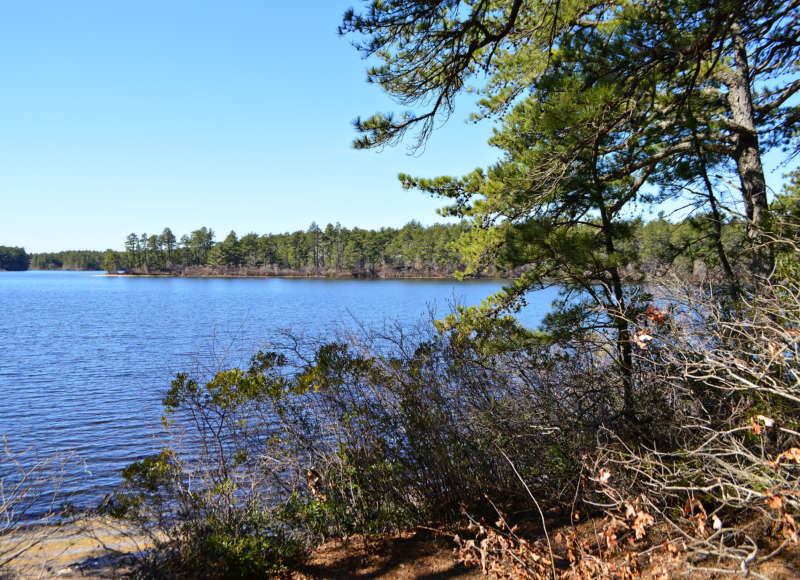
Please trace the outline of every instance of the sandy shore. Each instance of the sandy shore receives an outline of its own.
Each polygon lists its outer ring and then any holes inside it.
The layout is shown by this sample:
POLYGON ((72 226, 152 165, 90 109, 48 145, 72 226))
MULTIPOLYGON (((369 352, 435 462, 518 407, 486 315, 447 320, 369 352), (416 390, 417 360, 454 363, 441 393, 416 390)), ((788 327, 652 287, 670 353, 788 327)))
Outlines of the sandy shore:
POLYGON ((15 556, 0 572, 0 578, 6 574, 13 578, 119 578, 127 571, 119 564, 126 554, 132 554, 148 548, 153 544, 148 538, 135 534, 133 529, 120 522, 105 518, 91 518, 72 523, 37 526, 0 537, 0 560, 10 556, 15 556))

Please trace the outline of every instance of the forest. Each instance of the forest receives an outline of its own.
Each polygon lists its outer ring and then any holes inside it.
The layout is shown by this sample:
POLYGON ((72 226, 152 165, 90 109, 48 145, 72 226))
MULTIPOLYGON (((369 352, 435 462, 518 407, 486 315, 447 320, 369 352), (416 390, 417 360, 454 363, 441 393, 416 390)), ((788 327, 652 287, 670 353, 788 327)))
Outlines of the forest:
MULTIPOLYGON (((87 252, 63 252, 59 254, 32 254, 31 268, 100 269, 115 272, 184 275, 342 275, 361 277, 388 277, 406 274, 421 276, 455 276, 467 267, 471 225, 463 221, 457 224, 437 224, 425 227, 414 221, 398 229, 386 228, 371 230, 329 224, 323 229, 313 223, 307 230, 281 234, 250 234, 240 237, 232 230, 222 241, 217 241, 214 230, 205 226, 177 238, 168 226, 159 235, 131 234, 125 239, 125 251, 87 252)), ((638 218, 625 223, 630 237, 624 249, 628 261, 625 271, 628 276, 644 273, 652 277, 672 271, 701 278, 718 279, 724 274, 715 245, 715 232, 718 226, 726 256, 741 269, 741 257, 746 250, 745 223, 733 216, 718 224, 712 215, 700 211, 679 221, 669 221, 662 215, 648 222, 638 218)), ((480 270, 472 275, 491 276, 514 276, 532 264, 510 263, 499 254, 482 264, 480 270)))
POLYGON ((465 228, 461 225, 433 225, 425 228, 415 221, 398 229, 388 228, 369 230, 329 224, 323 229, 313 223, 307 230, 289 233, 259 235, 252 232, 239 238, 233 230, 222 240, 216 242, 214 230, 203 227, 177 238, 167 226, 160 235, 131 234, 125 239, 125 252, 105 252, 103 266, 108 271, 124 270, 128 273, 169 273, 181 275, 237 273, 241 275, 312 275, 343 274, 365 277, 389 276, 410 273, 415 275, 452 276, 463 262, 454 244, 465 228))
POLYGON ((66 251, 43 253, 34 253, 30 255, 30 263, 29 268, 36 270, 102 270, 103 252, 90 250, 68 250, 66 251))
POLYGON ((14 271, 27 270, 30 262, 30 256, 25 252, 24 248, 18 247, 0 246, 0 270, 14 271))
MULTIPOLYGON (((0 268, 8 270, 103 270, 114 272, 184 275, 342 275, 368 278, 403 275, 428 276, 454 276, 466 268, 471 225, 463 221, 457 224, 437 224, 425 227, 413 221, 401 228, 361 229, 329 224, 323 229, 313 223, 307 230, 280 234, 250 234, 240 237, 232 230, 222 241, 217 241, 214 230, 205 226, 177 238, 168 226, 159 235, 131 234, 124 241, 124 251, 69 250, 58 252, 26 254, 22 248, 0 247, 0 268)), ((644 273, 654 277, 670 271, 717 280, 724 273, 715 246, 715 217, 700 211, 678 221, 665 219, 663 214, 648 222, 638 217, 625 224, 631 235, 625 251, 629 259, 626 274, 644 273)), ((740 257, 746 250, 745 223, 740 219, 730 217, 720 223, 721 241, 730 260, 742 267, 740 257)), ((478 276, 513 276, 531 265, 507 263, 498 255, 482 265, 478 276)))

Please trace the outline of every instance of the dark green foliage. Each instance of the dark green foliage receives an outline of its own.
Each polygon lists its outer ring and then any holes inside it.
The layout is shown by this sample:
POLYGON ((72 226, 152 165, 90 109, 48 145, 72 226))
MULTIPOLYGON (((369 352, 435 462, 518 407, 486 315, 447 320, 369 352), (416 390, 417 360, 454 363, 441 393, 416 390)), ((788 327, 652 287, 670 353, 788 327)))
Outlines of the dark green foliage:
MULTIPOLYGON (((513 272, 515 268, 532 264, 551 265, 544 275, 548 278, 562 276, 567 263, 576 272, 597 267, 604 259, 596 242, 597 224, 580 227, 569 235, 542 222, 530 221, 503 232, 503 248, 487 260, 482 251, 472 254, 486 242, 482 231, 463 224, 422 226, 412 221, 401 229, 383 228, 379 230, 349 229, 329 224, 323 231, 314 223, 304 232, 261 235, 250 233, 240 238, 232 230, 222 242, 213 243, 213 231, 203 228, 181 238, 180 246, 172 249, 150 237, 144 247, 136 234, 128 235, 125 252, 105 251, 101 266, 112 273, 122 268, 132 272, 161 271, 180 273, 191 267, 210 267, 219 272, 241 273, 322 275, 341 274, 369 277, 379 275, 453 275, 465 270, 469 274, 513 272), (534 251, 535 245, 546 239, 551 246, 551 256, 534 251), (553 267, 552 256, 559 257, 561 266, 553 267)), ((659 275, 670 269, 691 274, 695 261, 700 260, 715 273, 719 270, 719 261, 714 247, 709 215, 697 215, 675 224, 661 218, 645 224, 638 220, 620 220, 613 226, 618 248, 615 263, 624 270, 629 280, 635 272, 659 275)), ((746 259, 743 223, 730 218, 722 227, 723 241, 731 260, 741 268, 746 259)))
MULTIPOLYGON (((585 218, 587 197, 606 203, 612 220, 622 205, 638 200, 681 196, 702 200, 718 222, 724 172, 737 178, 751 249, 750 274, 760 279, 771 272, 773 260, 763 239, 769 220, 766 185, 761 157, 769 149, 797 150, 798 107, 794 98, 800 89, 796 64, 800 50, 797 7, 793 1, 739 0, 659 0, 648 3, 610 2, 564 2, 440 0, 422 3, 411 0, 372 2, 345 14, 340 32, 354 35, 356 49, 377 61, 366 76, 410 110, 400 115, 378 114, 354 124, 361 135, 353 144, 360 149, 400 142, 408 130, 419 129, 416 147, 420 147, 436 124, 453 112, 456 96, 469 86, 479 95, 476 119, 501 119, 503 126, 491 140, 503 149, 503 160, 484 174, 478 171, 460 180, 442 179, 420 184, 422 188, 453 199, 459 215, 483 214, 483 226, 495 225, 497 215, 521 221, 545 207, 567 222, 585 218), (658 196, 640 189, 645 182, 658 187, 658 196)), ((730 283, 737 283, 717 239, 715 247, 730 283)))
MULTIPOLYGON (((708 214, 696 214, 676 223, 670 222, 660 217, 643 225, 639 224, 634 233, 635 244, 638 255, 636 268, 648 274, 658 276, 670 272, 682 277, 694 274, 695 266, 701 264, 707 268, 710 280, 725 281, 725 277, 715 245, 714 218, 708 214)), ((726 255, 736 272, 742 276, 749 261, 748 247, 744 223, 735 219, 730 219, 720 224, 720 239, 726 255)))
MULTIPOLYGON (((154 515, 159 516, 166 510, 166 506, 171 499, 172 489, 181 468, 179 464, 168 450, 163 450, 161 453, 143 458, 131 464, 122 470, 123 487, 121 492, 116 494, 114 503, 110 508, 111 515, 122 518, 138 519, 143 522, 148 518, 154 515)), ((152 522, 146 522, 149 525, 164 523, 158 519, 152 522)))
POLYGON ((513 459, 531 488, 550 497, 574 487, 583 454, 592 448, 595 429, 619 404, 612 390, 587 395, 584 389, 610 379, 614 372, 609 365, 592 366, 598 361, 587 351, 573 348, 571 353, 540 343, 511 326, 499 326, 478 340, 466 340, 457 334, 429 329, 365 338, 363 342, 334 342, 317 346, 308 360, 296 357, 305 349, 256 354, 247 366, 219 371, 207 378, 178 374, 164 400, 170 424, 188 427, 201 458, 177 461, 174 450, 140 462, 126 470, 126 488, 115 501, 120 510, 166 526, 182 547, 181 557, 191 562, 205 554, 204 565, 236 575, 266 562, 281 563, 291 558, 292 550, 332 535, 377 534, 408 529, 431 520, 450 521, 459 518, 462 505, 484 508, 484 495, 522 503, 526 495, 502 453, 513 459))
POLYGON ((27 270, 29 266, 30 256, 25 252, 24 248, 18 247, 0 246, 0 270, 17 271, 27 270))
POLYGON ((250 233, 240 238, 232 230, 222 242, 214 243, 214 232, 204 227, 182 237, 178 249, 169 227, 161 236, 139 237, 135 234, 129 235, 125 243, 125 260, 117 255, 111 265, 122 264, 131 271, 180 271, 192 267, 211 267, 220 271, 241 269, 260 270, 264 273, 279 273, 322 274, 351 273, 358 276, 373 277, 380 271, 451 275, 465 265, 454 244, 466 228, 462 224, 446 225, 440 223, 426 228, 415 221, 399 229, 383 228, 379 230, 349 229, 329 223, 323 231, 313 222, 307 231, 261 235, 250 233))
POLYGON ((106 270, 109 273, 116 273, 121 270, 124 270, 126 265, 126 258, 125 254, 108 249, 103 254, 102 269, 106 270))
POLYGON ((139 524, 155 541, 155 551, 142 555, 137 566, 138 576, 148 578, 257 578, 280 576, 290 567, 303 559, 304 545, 286 533, 281 517, 273 516, 274 509, 252 501, 220 509, 218 502, 220 495, 228 502, 231 498, 224 493, 234 488, 231 482, 208 489, 199 488, 193 492, 185 487, 189 479, 172 452, 166 451, 140 460, 123 469, 123 485, 105 511, 110 515, 139 524))
POLYGON ((48 253, 35 253, 31 255, 31 259, 30 268, 38 270, 103 270, 104 253, 99 251, 85 250, 78 250, 76 251, 67 251, 48 253))
POLYGON ((290 564, 296 564, 303 552, 301 546, 296 542, 270 532, 261 525, 262 513, 257 511, 239 518, 235 524, 220 526, 215 522, 209 522, 208 530, 201 534, 193 534, 194 542, 185 545, 179 574, 184 574, 188 578, 211 578, 252 579, 278 576, 282 573, 287 572, 290 564))
POLYGON ((796 169, 787 177, 791 178, 781 194, 777 195, 771 207, 774 214, 774 219, 771 230, 776 239, 776 257, 777 273, 780 279, 796 280, 800 279, 800 226, 800 169, 796 169))

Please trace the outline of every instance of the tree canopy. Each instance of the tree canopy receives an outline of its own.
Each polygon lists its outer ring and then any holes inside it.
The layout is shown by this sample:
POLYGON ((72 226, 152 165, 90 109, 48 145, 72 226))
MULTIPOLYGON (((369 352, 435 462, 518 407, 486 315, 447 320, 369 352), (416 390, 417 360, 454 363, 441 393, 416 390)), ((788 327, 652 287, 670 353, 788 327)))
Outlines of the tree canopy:
POLYGON ((0 246, 0 270, 16 271, 27 270, 30 260, 30 258, 23 248, 19 247, 0 246))
POLYGON ((465 224, 437 224, 427 227, 413 221, 400 228, 361 229, 343 227, 339 224, 329 224, 323 229, 314 222, 304 231, 260 235, 252 232, 240 237, 232 230, 222 241, 215 241, 215 231, 204 226, 188 234, 182 235, 179 242, 168 227, 160 236, 130 233, 126 238, 124 253, 105 253, 105 268, 110 271, 125 269, 132 271, 182 271, 194 267, 209 267, 217 270, 234 269, 259 269, 273 273, 318 274, 352 272, 375 275, 378 270, 398 272, 404 270, 449 275, 466 265, 454 244, 466 228, 465 224))
POLYGON ((498 125, 490 142, 500 150, 500 159, 487 169, 480 168, 463 177, 420 178, 400 174, 404 187, 421 189, 450 201, 442 213, 471 219, 474 226, 461 245, 473 268, 494 259, 511 266, 528 265, 527 273, 479 309, 465 310, 451 320, 475 328, 479 317, 519 308, 528 289, 557 280, 564 290, 564 299, 549 321, 554 338, 565 324, 570 332, 607 327, 616 337, 616 356, 627 413, 631 410, 631 322, 648 301, 640 286, 621 275, 633 259, 634 232, 629 224, 638 204, 688 197, 709 218, 711 245, 734 293, 740 281, 727 256, 724 226, 739 213, 749 239, 750 266, 743 282, 756 285, 773 273, 775 258, 768 234, 771 224, 762 155, 776 147, 791 155, 797 153, 798 106, 790 103, 800 88, 800 22, 797 1, 735 0, 679 0, 587 2, 520 0, 380 0, 346 13, 339 32, 355 35, 358 51, 381 62, 366 74, 402 105, 417 108, 401 115, 383 114, 356 120, 357 149, 400 142, 409 130, 417 130, 414 146, 420 146, 437 123, 452 113, 456 96, 472 82, 479 97, 473 119, 494 119, 498 125), (738 189, 737 200, 724 195, 738 189))
MULTIPOLYGON (((797 67, 800 32, 796 0, 774 2, 763 0, 659 0, 655 2, 541 2, 529 0, 441 0, 421 3, 410 0, 372 1, 362 12, 347 11, 340 32, 357 35, 356 46, 364 55, 378 58, 380 64, 369 69, 367 79, 380 85, 402 105, 422 107, 401 115, 381 114, 355 121, 360 134, 356 147, 372 147, 399 141, 409 130, 418 129, 415 145, 420 145, 438 121, 452 113, 456 95, 472 82, 480 96, 475 118, 530 117, 518 136, 520 146, 556 139, 558 147, 542 154, 522 172, 528 181, 513 186, 542 193, 556 189, 586 167, 586 154, 595 156, 593 179, 597 185, 617 187, 623 178, 631 181, 617 203, 627 203, 642 196, 641 184, 657 185, 663 195, 677 195, 689 183, 713 171, 735 175, 754 248, 752 273, 763 278, 772 270, 772 258, 761 237, 768 221, 767 194, 761 157, 765 151, 778 146, 795 153, 799 106, 788 104, 800 88, 800 71, 797 67)), ((450 183, 439 188, 464 204, 480 187, 463 190, 450 183)))

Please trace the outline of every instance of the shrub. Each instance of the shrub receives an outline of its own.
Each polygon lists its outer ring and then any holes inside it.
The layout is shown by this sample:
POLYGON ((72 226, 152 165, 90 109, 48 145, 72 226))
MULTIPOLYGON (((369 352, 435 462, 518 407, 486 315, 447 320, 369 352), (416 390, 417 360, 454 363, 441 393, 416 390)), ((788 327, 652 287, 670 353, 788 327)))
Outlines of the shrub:
POLYGON ((605 358, 593 347, 572 346, 569 350, 537 340, 521 340, 504 326, 478 340, 466 340, 455 331, 438 331, 432 325, 412 331, 397 329, 324 344, 304 343, 294 337, 282 351, 257 353, 246 366, 218 370, 210 376, 178 374, 164 400, 173 441, 192 442, 183 448, 177 445, 129 467, 113 508, 115 513, 138 521, 156 539, 165 560, 178 558, 186 569, 194 569, 197 560, 234 575, 271 566, 274 570, 300 557, 303 549, 328 536, 394 532, 430 522, 458 522, 464 505, 487 510, 486 495, 521 502, 527 497, 503 454, 512 457, 532 489, 556 502, 573 494, 583 455, 593 448, 595 431, 604 418, 619 411, 619 389, 596 388, 614 377, 614 368, 596 364, 605 358))
POLYGON ((641 330, 654 338, 639 350, 640 360, 658 370, 663 401, 668 401, 674 418, 663 424, 659 445, 642 441, 636 444, 606 429, 598 437, 601 449, 593 464, 599 504, 612 507, 610 513, 622 514, 634 500, 679 533, 698 571, 734 566, 746 573, 780 552, 786 546, 799 543, 796 519, 800 510, 800 333, 800 287, 797 283, 779 284, 771 283, 740 294, 736 300, 722 299, 707 290, 683 288, 681 292, 671 292, 672 311, 669 324, 644 323, 641 330))

